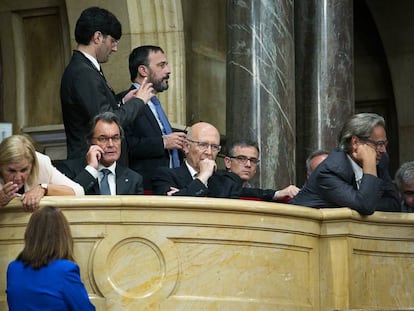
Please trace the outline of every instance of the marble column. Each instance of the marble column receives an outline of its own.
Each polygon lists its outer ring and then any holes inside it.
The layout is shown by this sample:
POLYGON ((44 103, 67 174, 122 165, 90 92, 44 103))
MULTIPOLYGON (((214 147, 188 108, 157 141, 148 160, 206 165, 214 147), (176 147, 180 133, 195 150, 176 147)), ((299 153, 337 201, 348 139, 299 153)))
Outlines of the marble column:
POLYGON ((316 149, 325 149, 329 151, 337 146, 337 137, 342 126, 348 117, 354 113, 353 31, 353 0, 308 0, 295 2, 295 43, 296 101, 297 146, 296 150, 297 168, 297 183, 302 184, 305 178, 305 161, 307 156, 316 149))
POLYGON ((259 144, 261 152, 260 162, 254 183, 256 187, 277 188, 282 187, 295 182, 295 116, 294 71, 293 0, 257 0, 253 1, 227 0, 227 29, 228 33, 227 66, 227 93, 226 126, 227 143, 235 140, 244 139, 256 140, 259 144))

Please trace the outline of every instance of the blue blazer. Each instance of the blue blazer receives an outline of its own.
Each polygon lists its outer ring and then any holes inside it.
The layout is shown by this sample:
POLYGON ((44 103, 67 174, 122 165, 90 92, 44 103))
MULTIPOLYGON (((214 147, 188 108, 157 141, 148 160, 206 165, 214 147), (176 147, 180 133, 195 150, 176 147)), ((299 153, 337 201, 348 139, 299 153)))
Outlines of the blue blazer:
POLYGON ((7 272, 7 286, 6 290, 9 309, 11 311, 23 311, 27 310, 36 311, 36 310, 43 311, 55 310, 64 311, 83 311, 96 310, 90 301, 85 287, 81 280, 80 275, 79 266, 74 262, 67 260, 60 259, 51 262, 45 267, 35 270, 29 266, 25 267, 22 261, 15 260, 9 264, 7 272))
POLYGON ((377 177, 369 174, 364 174, 358 190, 355 180, 355 175, 346 153, 340 149, 336 149, 330 153, 328 157, 319 165, 299 192, 290 202, 291 204, 320 208, 348 207, 364 215, 369 215, 377 211, 400 212, 400 206, 399 195, 388 173, 388 158, 387 153, 383 155, 377 166, 377 177))

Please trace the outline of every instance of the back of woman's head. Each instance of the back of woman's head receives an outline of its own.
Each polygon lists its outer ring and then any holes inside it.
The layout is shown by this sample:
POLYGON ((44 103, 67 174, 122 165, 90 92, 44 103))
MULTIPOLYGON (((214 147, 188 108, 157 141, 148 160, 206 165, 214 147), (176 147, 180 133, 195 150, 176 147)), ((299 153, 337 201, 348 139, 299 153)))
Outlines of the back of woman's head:
POLYGON ((0 168, 12 164, 26 160, 32 165, 32 170, 30 175, 28 179, 28 184, 33 184, 37 180, 38 172, 38 164, 35 147, 32 141, 29 136, 25 135, 13 135, 4 139, 0 144, 0 168))
POLYGON ((23 261, 25 265, 29 265, 36 269, 46 266, 50 262, 56 259, 65 259, 74 261, 73 254, 73 241, 68 221, 62 212, 58 208, 51 206, 46 206, 33 213, 28 223, 24 236, 25 244, 23 251, 20 254, 17 259, 23 261))

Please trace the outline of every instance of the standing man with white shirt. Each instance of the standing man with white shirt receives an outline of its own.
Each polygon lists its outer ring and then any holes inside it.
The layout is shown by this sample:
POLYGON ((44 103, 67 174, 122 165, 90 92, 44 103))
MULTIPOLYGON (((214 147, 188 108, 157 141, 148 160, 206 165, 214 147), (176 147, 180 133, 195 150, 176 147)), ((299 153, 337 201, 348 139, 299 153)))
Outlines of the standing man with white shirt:
MULTIPOLYGON (((175 168, 181 166, 183 155, 182 150, 185 138, 185 132, 173 132, 166 113, 163 109, 158 98, 154 95, 143 110, 143 113, 137 116, 132 124, 125 128, 129 154, 129 167, 142 175, 144 179, 144 189, 148 191, 152 191, 151 179, 156 168, 161 167, 175 168)), ((168 89, 168 82, 171 72, 164 52, 159 46, 146 45, 135 48, 131 53, 129 57, 129 68, 132 85, 130 89, 122 93, 121 96, 133 90, 140 89, 146 78, 148 83, 152 83, 155 95, 168 89)))
POLYGON ((100 64, 107 62, 111 53, 117 51, 122 32, 120 23, 114 15, 105 9, 96 7, 91 7, 84 10, 77 21, 75 28, 75 38, 78 46, 74 51, 71 59, 62 76, 60 93, 63 118, 67 140, 67 159, 83 158, 88 150, 86 136, 91 119, 100 112, 113 111, 119 118, 122 126, 125 126, 134 120, 141 111, 145 104, 153 95, 152 85, 143 80, 140 90, 134 90, 117 100, 113 91, 103 74, 100 64))

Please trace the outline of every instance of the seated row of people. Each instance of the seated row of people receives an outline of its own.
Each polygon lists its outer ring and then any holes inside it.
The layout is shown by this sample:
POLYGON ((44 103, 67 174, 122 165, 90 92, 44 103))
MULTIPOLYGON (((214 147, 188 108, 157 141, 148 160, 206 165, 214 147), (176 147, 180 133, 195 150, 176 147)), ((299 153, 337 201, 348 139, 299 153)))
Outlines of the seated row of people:
MULTIPOLYGON (((216 158, 221 149, 219 131, 211 124, 204 122, 195 123, 189 130, 183 145, 185 159, 182 165, 176 168, 160 167, 156 169, 152 178, 153 194, 160 195, 191 196, 225 198, 256 198, 262 200, 288 202, 298 205, 320 208, 327 207, 349 207, 366 216, 377 211, 401 212, 401 196, 404 200, 402 205, 403 211, 412 211, 414 186, 412 162, 402 165, 396 175, 396 182, 401 192, 400 196, 388 173, 388 156, 386 152, 387 141, 384 119, 377 114, 363 113, 354 116, 345 124, 339 136, 339 147, 327 155, 324 151, 313 154, 307 161, 307 166, 320 155, 322 160, 301 189, 293 185, 279 190, 252 188, 249 182, 255 175, 260 155, 258 146, 255 142, 243 141, 233 143, 224 159, 225 170, 217 170, 216 158)), ((143 194, 143 179, 140 174, 118 163, 121 153, 121 142, 124 135, 117 116, 110 112, 104 112, 94 117, 88 137, 90 147, 84 159, 63 161, 59 164, 60 173, 52 164, 48 157, 35 151, 35 147, 26 135, 14 135, 5 139, 0 145, 0 172, 2 180, 0 195, 0 206, 8 204, 15 196, 20 198, 26 211, 37 210, 41 198, 46 195, 72 195, 95 194, 115 195, 130 194, 143 194)))

